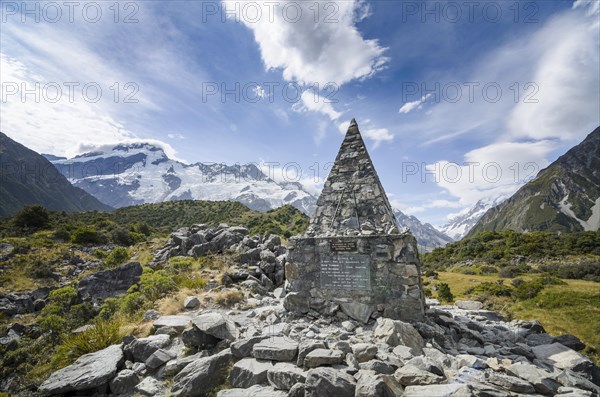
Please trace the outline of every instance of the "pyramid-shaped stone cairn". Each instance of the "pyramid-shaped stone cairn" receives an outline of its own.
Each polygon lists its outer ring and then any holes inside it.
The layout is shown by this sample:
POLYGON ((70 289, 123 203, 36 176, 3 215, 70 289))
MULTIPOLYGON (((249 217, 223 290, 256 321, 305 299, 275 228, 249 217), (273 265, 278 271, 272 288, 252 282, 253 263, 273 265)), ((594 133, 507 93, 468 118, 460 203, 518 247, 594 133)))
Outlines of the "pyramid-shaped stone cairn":
POLYGON ((283 304, 287 310, 303 314, 329 316, 335 315, 342 319, 348 316, 365 323, 370 319, 382 316, 407 321, 421 321, 424 315, 424 301, 416 239, 409 232, 400 234, 395 216, 361 137, 356 120, 352 121, 317 203, 317 207, 305 235, 291 238, 288 245, 289 252, 286 266, 287 294, 283 304))

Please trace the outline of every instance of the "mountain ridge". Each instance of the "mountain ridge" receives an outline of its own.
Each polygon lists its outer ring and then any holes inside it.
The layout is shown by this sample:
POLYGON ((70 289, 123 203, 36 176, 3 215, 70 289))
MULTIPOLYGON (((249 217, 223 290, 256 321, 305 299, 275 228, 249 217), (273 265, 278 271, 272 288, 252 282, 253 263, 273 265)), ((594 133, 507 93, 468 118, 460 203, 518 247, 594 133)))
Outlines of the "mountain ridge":
POLYGON ((535 178, 523 186, 509 199, 487 211, 466 236, 470 236, 483 231, 496 231, 508 229, 519 231, 542 231, 571 232, 589 230, 597 230, 600 226, 600 126, 593 131, 579 144, 572 148, 547 167, 539 172, 535 178))

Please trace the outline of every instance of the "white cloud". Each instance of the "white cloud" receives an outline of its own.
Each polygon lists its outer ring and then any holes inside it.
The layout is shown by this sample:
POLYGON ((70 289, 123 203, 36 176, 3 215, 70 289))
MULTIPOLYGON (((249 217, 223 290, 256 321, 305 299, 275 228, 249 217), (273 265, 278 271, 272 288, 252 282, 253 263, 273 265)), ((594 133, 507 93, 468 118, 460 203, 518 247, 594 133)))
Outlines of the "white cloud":
POLYGON ((437 184, 450 194, 459 199, 457 203, 450 201, 440 200, 437 204, 446 206, 450 208, 457 208, 461 206, 471 206, 481 199, 512 194, 525 182, 531 179, 542 169, 548 165, 547 155, 556 147, 552 141, 544 140, 545 141, 517 143, 509 142, 491 144, 471 151, 465 154, 463 162, 459 164, 446 161, 441 161, 428 165, 426 178, 436 180, 437 184))
POLYGON ((172 132, 174 133, 169 133, 167 136, 171 139, 178 140, 182 140, 186 138, 181 134, 172 132))
POLYGON ((329 101, 321 96, 313 90, 307 90, 302 93, 301 97, 301 101, 294 104, 293 110, 300 112, 305 111, 312 111, 320 113, 327 116, 330 120, 334 121, 338 119, 342 114, 341 112, 337 112, 329 101))
POLYGON ((422 108, 422 106, 426 101, 432 94, 428 94, 426 95, 421 97, 421 99, 414 101, 405 103, 399 110, 399 113, 407 114, 413 110, 422 108))
POLYGON ((262 59, 267 69, 282 69, 284 80, 308 83, 318 83, 321 89, 328 83, 334 83, 340 86, 352 80, 368 78, 383 68, 388 60, 384 55, 386 49, 381 47, 377 40, 365 40, 355 26, 355 22, 366 18, 369 14, 368 4, 363 1, 298 2, 289 0, 269 3, 253 2, 253 7, 260 6, 260 18, 256 18, 256 12, 248 7, 245 1, 223 0, 228 15, 235 14, 236 19, 253 31, 255 39, 260 48, 262 59), (315 6, 322 11, 316 16, 315 6), (327 10, 335 10, 333 14, 327 10))
POLYGON ((394 138, 387 128, 368 128, 362 131, 362 135, 374 142, 374 148, 376 148, 383 142, 391 142, 394 138))

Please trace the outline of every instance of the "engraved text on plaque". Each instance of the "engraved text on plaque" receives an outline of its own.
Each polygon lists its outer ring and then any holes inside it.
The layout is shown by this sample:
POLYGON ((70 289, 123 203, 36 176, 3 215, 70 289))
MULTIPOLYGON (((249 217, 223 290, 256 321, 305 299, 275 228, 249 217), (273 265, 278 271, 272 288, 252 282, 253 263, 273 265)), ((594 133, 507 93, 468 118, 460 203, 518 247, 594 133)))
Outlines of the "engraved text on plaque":
POLYGON ((320 263, 321 266, 320 279, 321 288, 332 289, 371 290, 370 273, 370 258, 368 255, 346 254, 338 254, 329 256, 322 256, 320 263))

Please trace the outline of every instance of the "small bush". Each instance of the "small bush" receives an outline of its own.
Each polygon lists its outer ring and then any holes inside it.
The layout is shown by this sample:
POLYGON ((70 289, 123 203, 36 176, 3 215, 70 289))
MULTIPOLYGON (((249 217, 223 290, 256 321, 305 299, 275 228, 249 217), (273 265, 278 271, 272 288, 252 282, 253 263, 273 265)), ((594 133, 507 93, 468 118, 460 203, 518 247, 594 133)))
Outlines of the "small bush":
POLYGON ((109 253, 105 260, 105 264, 110 267, 114 267, 124 263, 129 260, 130 256, 129 252, 126 248, 122 247, 116 247, 109 253))
POLYGON ((447 283, 441 283, 437 286, 438 298, 439 300, 443 302, 451 302, 455 299, 447 283))
POLYGON ((144 294, 149 301, 154 301, 164 296, 173 290, 177 289, 177 285, 172 276, 169 275, 166 271, 162 270, 155 271, 145 268, 140 280, 140 292, 144 294))
POLYGON ((207 283, 206 278, 193 274, 183 273, 185 274, 181 274, 173 276, 173 280, 178 286, 182 288, 197 289, 201 289, 205 287, 207 283))
POLYGON ((53 234, 53 238, 56 240, 65 241, 65 242, 71 240, 71 234, 67 229, 63 228, 58 228, 53 234))
POLYGON ((227 289, 229 290, 224 290, 217 293, 214 297, 214 301, 218 304, 224 306, 231 306, 236 303, 244 301, 245 297, 240 291, 231 289, 227 289))
POLYGON ((503 280, 499 280, 496 282, 484 282, 468 289, 466 292, 467 295, 486 294, 497 297, 504 296, 511 296, 512 288, 503 284, 503 280))
POLYGON ((94 323, 92 327, 81 333, 68 335, 63 342, 58 348, 52 361, 56 368, 64 367, 83 355, 101 350, 111 345, 119 343, 122 336, 120 332, 120 322, 115 320, 99 320, 94 323))
POLYGON ((544 287, 543 283, 539 279, 534 281, 526 281, 522 283, 517 287, 513 290, 513 297, 518 300, 524 300, 531 299, 537 296, 544 287))
POLYGON ((132 315, 143 309, 151 304, 142 293, 138 291, 134 291, 129 293, 122 299, 120 307, 122 311, 126 314, 132 315))
POLYGON ((100 233, 97 230, 86 227, 78 227, 72 235, 71 240, 73 243, 82 245, 89 244, 101 244, 106 242, 106 238, 100 233))
POLYGON ((514 287, 518 287, 525 282, 524 281, 522 278, 516 278, 511 281, 511 285, 514 287))
POLYGON ((49 227, 50 223, 50 216, 49 212, 45 207, 38 205, 30 205, 22 208, 13 218, 13 225, 19 228, 42 229, 49 227))

